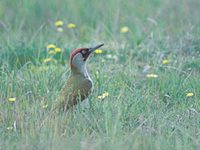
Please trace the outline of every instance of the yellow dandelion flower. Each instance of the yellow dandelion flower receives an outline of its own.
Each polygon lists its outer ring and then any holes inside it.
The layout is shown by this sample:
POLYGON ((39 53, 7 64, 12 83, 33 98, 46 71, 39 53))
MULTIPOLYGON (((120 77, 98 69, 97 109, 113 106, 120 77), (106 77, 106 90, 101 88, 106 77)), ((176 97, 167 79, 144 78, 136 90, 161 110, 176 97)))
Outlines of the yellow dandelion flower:
POLYGON ((162 62, 162 64, 165 64, 163 65, 169 64, 169 60, 168 59, 164 59, 162 62))
POLYGON ((121 33, 127 33, 129 30, 128 26, 123 26, 120 30, 121 33))
POLYGON ((101 99, 103 99, 108 96, 109 96, 109 93, 108 92, 104 92, 104 93, 96 98, 101 99))
POLYGON ((48 104, 44 105, 43 104, 42 108, 47 108, 48 106, 48 104))
POLYGON ((12 97, 7 100, 10 102, 15 102, 16 100, 16 98, 14 97, 12 97))
POLYGON ((103 99, 103 96, 100 95, 99 97, 98 95, 98 99, 103 99))
POLYGON ((58 27, 59 27, 63 26, 64 22, 60 20, 59 20, 55 22, 55 26, 58 27))
POLYGON ((50 50, 49 53, 50 54, 55 54, 55 51, 54 50, 50 50))
POLYGON ((48 46, 47 44, 47 49, 55 49, 56 47, 57 46, 53 44, 49 44, 48 46))
POLYGON ((157 78, 159 76, 156 74, 147 74, 146 77, 149 78, 157 78))
POLYGON ((104 97, 106 97, 110 95, 108 94, 110 93, 106 92, 101 95, 104 97))
POLYGON ((76 24, 70 23, 66 26, 69 28, 76 28, 76 24))
POLYGON ((194 96, 194 93, 190 92, 186 94, 187 97, 191 97, 194 96))
POLYGON ((14 128, 11 126, 6 128, 8 130, 12 130, 14 128))
POLYGON ((99 49, 96 49, 95 52, 96 54, 100 54, 103 53, 103 50, 99 49))
POLYGON ((58 27, 57 30, 59 32, 63 32, 63 28, 62 27, 58 27))
POLYGON ((45 58, 43 62, 46 63, 50 62, 51 60, 51 58, 46 58, 46 60, 45 58))
POLYGON ((61 52, 61 48, 57 48, 59 47, 55 48, 55 52, 57 53, 61 52))

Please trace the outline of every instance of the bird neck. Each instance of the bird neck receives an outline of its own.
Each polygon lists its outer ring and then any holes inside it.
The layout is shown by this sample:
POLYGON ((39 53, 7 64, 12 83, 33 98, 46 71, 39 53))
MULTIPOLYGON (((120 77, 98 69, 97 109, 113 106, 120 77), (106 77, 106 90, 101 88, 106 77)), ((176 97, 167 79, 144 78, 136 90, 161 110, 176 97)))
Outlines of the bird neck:
POLYGON ((82 65, 78 67, 71 66, 71 72, 73 76, 80 76, 85 78, 89 78, 90 80, 90 76, 89 75, 85 64, 82 65))

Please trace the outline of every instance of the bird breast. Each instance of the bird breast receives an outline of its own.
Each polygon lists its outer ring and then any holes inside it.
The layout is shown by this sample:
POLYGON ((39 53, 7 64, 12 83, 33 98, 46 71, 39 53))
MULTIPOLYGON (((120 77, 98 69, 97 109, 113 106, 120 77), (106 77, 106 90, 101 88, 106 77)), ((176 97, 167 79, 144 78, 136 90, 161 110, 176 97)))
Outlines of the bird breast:
POLYGON ((82 101, 87 98, 91 91, 92 87, 92 83, 91 79, 86 77, 80 76, 71 76, 65 85, 61 92, 61 101, 63 106, 68 109, 70 107, 77 104, 79 102, 77 101, 82 101))

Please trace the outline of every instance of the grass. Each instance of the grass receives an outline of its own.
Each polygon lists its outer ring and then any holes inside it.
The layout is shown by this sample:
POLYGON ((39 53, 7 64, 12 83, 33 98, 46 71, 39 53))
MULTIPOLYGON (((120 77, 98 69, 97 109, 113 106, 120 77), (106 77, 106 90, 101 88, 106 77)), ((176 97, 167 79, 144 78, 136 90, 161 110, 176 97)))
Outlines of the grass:
POLYGON ((101 1, 95 1, 79 0, 75 2, 71 0, 50 0, 46 1, 32 0, 22 0, 18 1, 4 0, 0 2, 0 112, 0 149, 163 149, 199 149, 200 145, 200 100, 200 27, 199 12, 200 4, 199 0, 177 0, 173 1, 165 0, 155 0, 149 1, 145 0, 123 1, 119 0, 101 1), (80 47, 92 46, 104 42, 103 53, 93 55, 89 60, 88 65, 94 84, 94 89, 87 103, 80 105, 66 113, 57 113, 50 115, 51 108, 58 100, 59 92, 70 73, 68 61, 71 50, 80 47), (56 54, 49 54, 46 48, 47 44, 54 44, 64 51, 56 54), (64 20, 63 32, 58 32, 54 24, 58 20, 64 20), (77 25, 74 29, 66 28, 69 22, 77 25), (121 34, 120 29, 126 25, 129 31, 121 34), (108 96, 103 99, 97 97, 108 91, 108 96), (147 78, 146 74, 157 74, 155 78, 147 78), (170 62, 166 65, 161 62, 166 59, 170 62), (45 58, 51 58, 50 62, 44 63, 45 58), (194 96, 186 97, 191 91, 194 96), (14 103, 8 100, 14 97, 14 103))

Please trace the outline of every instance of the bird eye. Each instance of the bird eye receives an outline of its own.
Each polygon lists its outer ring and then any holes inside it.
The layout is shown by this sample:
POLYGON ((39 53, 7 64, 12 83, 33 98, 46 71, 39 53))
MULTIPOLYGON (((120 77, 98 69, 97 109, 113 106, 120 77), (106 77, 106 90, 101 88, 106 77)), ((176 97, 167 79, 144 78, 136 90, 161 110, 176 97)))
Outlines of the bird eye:
POLYGON ((81 52, 83 55, 87 53, 86 50, 82 50, 81 52))

